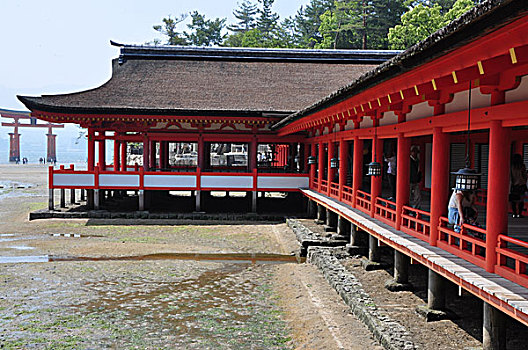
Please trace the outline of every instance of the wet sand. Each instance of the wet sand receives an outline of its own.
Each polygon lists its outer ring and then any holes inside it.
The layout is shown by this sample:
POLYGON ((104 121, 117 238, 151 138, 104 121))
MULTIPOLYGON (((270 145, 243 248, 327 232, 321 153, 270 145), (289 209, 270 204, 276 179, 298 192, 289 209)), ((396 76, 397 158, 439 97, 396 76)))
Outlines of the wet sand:
POLYGON ((0 263, 0 343, 4 349, 94 349, 109 348, 160 349, 381 349, 313 266, 284 261, 273 264, 256 264, 249 261, 219 261, 169 258, 171 254, 272 254, 289 255, 298 247, 293 235, 285 224, 182 226, 113 220, 47 220, 27 221, 29 211, 47 207, 47 167, 35 165, 0 165, 0 183, 6 188, 0 189, 0 257, 52 257, 61 261, 21 263, 0 263), (124 257, 145 256, 150 254, 166 258, 118 259, 124 257))

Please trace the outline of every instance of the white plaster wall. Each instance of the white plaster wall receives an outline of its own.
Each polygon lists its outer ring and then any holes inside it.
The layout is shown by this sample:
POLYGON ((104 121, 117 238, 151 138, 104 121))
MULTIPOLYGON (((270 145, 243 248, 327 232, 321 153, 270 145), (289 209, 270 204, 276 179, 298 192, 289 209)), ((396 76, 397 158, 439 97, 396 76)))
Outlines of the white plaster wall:
POLYGON ((99 177, 99 185, 107 187, 108 186, 131 187, 139 187, 139 175, 124 175, 104 174, 100 174, 99 177))
POLYGON ((259 176, 257 180, 257 187, 267 189, 288 189, 307 188, 309 185, 309 181, 308 177, 279 177, 263 176, 259 176))
POLYGON ((505 102, 508 103, 518 102, 528 100, 528 76, 524 76, 521 78, 521 82, 517 88, 513 90, 507 91, 506 90, 505 97, 505 102))
POLYGON ((253 177, 249 176, 217 176, 209 175, 207 176, 201 176, 201 187, 210 188, 224 188, 228 189, 235 188, 233 189, 252 188, 253 186, 253 177))
POLYGON ((406 121, 408 121, 425 118, 433 116, 434 112, 434 108, 430 106, 429 106, 428 102, 423 102, 412 106, 412 108, 411 112, 406 115, 406 121))
POLYGON ((53 174, 53 184, 56 186, 95 186, 95 178, 94 174, 53 174))
MULTIPOLYGON (((468 109, 468 104, 469 92, 466 90, 455 94, 452 102, 445 105, 445 110, 446 114, 455 112, 464 111, 468 109)), ((480 92, 480 88, 475 88, 470 91, 472 92, 471 99, 471 108, 474 109, 479 108, 486 107, 490 106, 491 98, 489 94, 485 95, 480 92)))
POLYGON ((144 175, 144 183, 145 187, 171 187, 175 188, 192 187, 196 187, 196 176, 192 175, 144 175))
POLYGON ((386 125, 390 125, 397 124, 398 120, 398 116, 392 111, 388 111, 383 114, 383 118, 380 119, 380 126, 386 125))
POLYGON ((350 130, 354 129, 354 122, 352 120, 348 120, 345 125, 344 131, 345 130, 350 130))
POLYGON ((372 118, 368 117, 364 117, 361 123, 360 124, 360 128, 369 128, 373 126, 373 123, 372 118))

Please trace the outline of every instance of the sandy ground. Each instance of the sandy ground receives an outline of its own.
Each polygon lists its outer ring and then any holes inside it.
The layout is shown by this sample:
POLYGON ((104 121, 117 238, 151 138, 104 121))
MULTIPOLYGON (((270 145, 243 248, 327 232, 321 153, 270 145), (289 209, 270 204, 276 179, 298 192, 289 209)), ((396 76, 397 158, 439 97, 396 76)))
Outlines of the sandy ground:
POLYGON ((242 225, 176 226, 161 222, 150 224, 143 222, 88 220, 49 220, 27 221, 28 211, 47 207, 47 168, 42 166, 5 165, 0 169, 0 229, 0 281, 0 347, 7 349, 130 349, 234 349, 382 349, 372 338, 368 330, 350 313, 348 308, 313 266, 293 263, 253 264, 246 262, 181 260, 162 258, 155 260, 117 260, 108 258, 139 256, 164 253, 263 253, 288 255, 298 248, 293 235, 286 225, 242 225), (29 263, 6 263, 5 258, 51 256, 57 258, 70 257, 69 261, 29 263), (101 259, 81 260, 80 257, 101 259))

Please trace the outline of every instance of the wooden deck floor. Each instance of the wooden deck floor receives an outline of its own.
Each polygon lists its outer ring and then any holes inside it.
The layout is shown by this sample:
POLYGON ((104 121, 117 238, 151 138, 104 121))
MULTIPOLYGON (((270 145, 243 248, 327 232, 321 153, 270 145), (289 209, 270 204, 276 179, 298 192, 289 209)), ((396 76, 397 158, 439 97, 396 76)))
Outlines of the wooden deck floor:
MULTIPOLYGON (((386 244, 406 254, 472 293, 476 296, 519 321, 528 326, 528 289, 470 263, 437 247, 432 247, 428 243, 397 230, 351 207, 336 200, 309 189, 301 189, 302 193, 309 198, 343 216, 356 225, 382 241, 386 244)), ((526 232, 525 228, 528 223, 528 219, 516 219, 511 221, 512 228, 522 236, 526 232)))

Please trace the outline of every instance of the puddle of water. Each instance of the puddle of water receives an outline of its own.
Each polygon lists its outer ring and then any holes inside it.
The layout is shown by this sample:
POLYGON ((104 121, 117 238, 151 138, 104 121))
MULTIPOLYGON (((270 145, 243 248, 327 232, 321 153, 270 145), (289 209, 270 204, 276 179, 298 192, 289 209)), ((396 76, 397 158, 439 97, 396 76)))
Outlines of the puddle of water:
POLYGON ((0 263, 36 263, 49 262, 50 260, 48 255, 45 255, 41 256, 16 256, 10 257, 4 256, 0 257, 0 263))
POLYGON ((133 261, 156 260, 184 260, 207 261, 220 261, 225 263, 264 264, 297 263, 302 263, 306 260, 304 258, 291 255, 271 254, 251 254, 243 253, 221 254, 180 253, 165 253, 161 254, 154 254, 135 256, 109 257, 66 257, 50 256, 50 261, 133 261))
POLYGON ((35 249, 34 247, 22 246, 9 246, 6 248, 10 249, 21 250, 31 250, 35 249))

